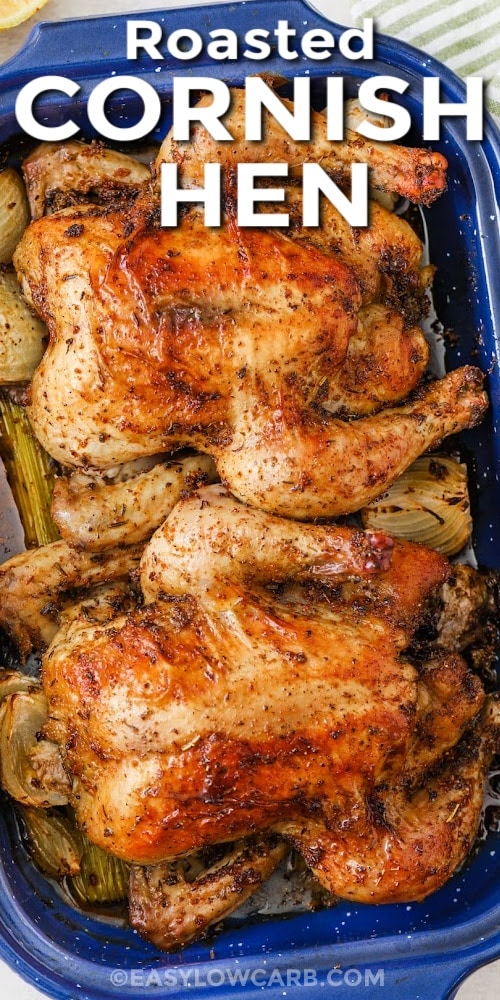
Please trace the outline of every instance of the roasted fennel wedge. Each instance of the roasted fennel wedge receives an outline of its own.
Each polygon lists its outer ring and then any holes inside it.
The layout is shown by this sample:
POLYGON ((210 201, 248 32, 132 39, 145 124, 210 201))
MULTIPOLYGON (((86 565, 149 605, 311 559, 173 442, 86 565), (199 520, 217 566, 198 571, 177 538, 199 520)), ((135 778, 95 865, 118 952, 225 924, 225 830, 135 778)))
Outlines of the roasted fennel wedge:
POLYGON ((83 849, 82 838, 78 830, 62 812, 31 807, 23 807, 18 805, 17 809, 23 821, 28 841, 31 859, 45 876, 57 879, 67 876, 77 876, 80 872, 83 849))
POLYGON ((76 825, 71 809, 42 809, 17 805, 17 809, 22 819, 32 860, 45 876, 58 880, 64 879, 66 889, 76 904, 85 909, 89 906, 119 902, 127 898, 128 889, 129 867, 119 859, 101 850, 90 842, 76 825))

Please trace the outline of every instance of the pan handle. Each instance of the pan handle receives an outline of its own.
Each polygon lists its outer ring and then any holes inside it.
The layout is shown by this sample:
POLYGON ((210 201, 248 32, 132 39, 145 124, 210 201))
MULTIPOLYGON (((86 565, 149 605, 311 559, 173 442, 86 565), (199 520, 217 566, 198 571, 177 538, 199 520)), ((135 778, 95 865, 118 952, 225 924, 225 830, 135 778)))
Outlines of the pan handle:
POLYGON ((51 75, 77 76, 80 71, 86 77, 93 77, 97 81, 111 75, 112 71, 133 73, 133 65, 126 58, 126 31, 127 15, 119 14, 99 17, 83 17, 78 20, 78 31, 75 30, 75 20, 43 21, 34 26, 23 45, 2 67, 2 75, 13 81, 19 87, 36 76, 51 75), (110 23, 104 28, 105 19, 110 23))
MULTIPOLYGON (((111 76, 139 75, 162 93, 171 89, 171 76, 191 73, 191 62, 178 62, 171 57, 161 41, 158 47, 164 59, 155 61, 141 53, 135 61, 127 60, 127 21, 136 19, 158 23, 166 35, 189 26, 194 10, 199 32, 207 41, 210 30, 232 25, 234 18, 234 5, 228 2, 199 8, 181 7, 148 12, 146 2, 144 11, 80 18, 75 30, 75 20, 42 21, 33 28, 23 47, 2 65, 2 116, 12 116, 18 91, 36 77, 61 76, 71 79, 80 86, 76 102, 84 103, 93 87, 111 76)), ((328 20, 303 0, 287 0, 286 13, 289 23, 299 28, 304 22, 304 13, 315 14, 315 24, 329 29, 335 37, 346 29, 328 20)), ((259 27, 273 29, 283 15, 282 0, 266 0, 266 5, 259 5, 259 27)), ((238 23, 242 38, 247 30, 255 28, 254 4, 238 4, 238 23)), ((222 63, 204 56, 196 59, 196 74, 220 77, 222 63)), ((232 70, 226 66, 228 77, 240 78, 243 73, 255 74, 255 61, 241 58, 232 70)), ((282 71, 282 62, 275 51, 266 62, 266 71, 282 71)), ((352 64, 343 63, 348 69, 352 64)))
MULTIPOLYGON (((374 953, 372 961, 358 962, 355 956, 356 952, 352 954, 352 965, 343 955, 343 961, 328 968, 315 969, 310 955, 297 962, 294 970, 279 970, 281 975, 275 984, 273 976, 266 986, 266 1000, 282 1000, 284 984, 289 1000, 300 1000, 306 996, 311 1000, 350 1000, 357 996, 372 1000, 378 997, 382 1000, 454 1000, 459 988, 468 976, 482 966, 498 957, 498 947, 494 946, 481 955, 472 948, 467 948, 464 954, 445 951, 442 956, 434 953, 423 953, 410 957, 405 948, 396 956, 387 951, 384 959, 381 953, 374 953), (298 977, 303 969, 303 976, 297 984, 288 982, 287 973, 293 971, 298 977)), ((249 999, 254 997, 248 981, 243 991, 249 999)), ((230 1000, 229 992, 224 989, 220 991, 220 999, 230 1000)), ((262 970, 257 969, 257 974, 262 974, 262 970)))
MULTIPOLYGON (((22 48, 2 66, 2 75, 16 77, 18 85, 40 75, 49 74, 77 76, 83 70, 84 79, 92 78, 95 82, 114 74, 132 74, 138 71, 142 77, 151 70, 152 79, 156 79, 153 69, 161 67, 161 76, 174 69, 175 61, 169 55, 162 40, 158 46, 164 57, 155 67, 140 55, 137 62, 128 61, 126 55, 127 21, 133 19, 159 23, 166 35, 190 26, 193 10, 182 6, 148 12, 146 2, 142 11, 81 17, 75 31, 75 20, 42 21, 33 28, 22 48)), ((230 2, 196 8, 198 32, 208 40, 208 33, 211 29, 232 26, 234 19, 234 7, 230 2)), ((335 37, 340 35, 346 28, 331 21, 315 10, 313 0, 288 0, 286 14, 289 23, 300 28, 304 23, 304 14, 314 15, 315 23, 329 29, 335 37)), ((282 0, 266 0, 266 4, 259 6, 259 27, 273 29, 284 14, 282 0)), ((255 18, 247 6, 241 3, 238 13, 239 30, 242 38, 245 31, 255 27, 255 18)), ((221 68, 228 65, 202 57, 196 61, 197 73, 202 68, 203 74, 221 76, 221 68)), ((248 67, 249 72, 255 73, 256 63, 242 58, 238 62, 248 67)), ((191 63, 176 63, 175 72, 189 72, 191 63)), ((266 71, 270 64, 266 60, 266 71)))
MULTIPOLYGON (((453 1000, 458 990, 468 976, 482 966, 481 958, 469 956, 467 961, 462 961, 455 956, 438 961, 434 957, 427 962, 423 956, 416 965, 407 964, 396 966, 390 965, 384 969, 383 988, 378 990, 381 1000, 385 997, 396 1000, 453 1000)), ((347 995, 352 997, 352 988, 338 991, 339 1000, 346 1000, 347 995)), ((373 991, 369 996, 374 997, 377 993, 377 976, 372 974, 373 991)), ((383 984, 379 975, 379 987, 383 984)), ((366 979, 366 987, 371 985, 366 979)))

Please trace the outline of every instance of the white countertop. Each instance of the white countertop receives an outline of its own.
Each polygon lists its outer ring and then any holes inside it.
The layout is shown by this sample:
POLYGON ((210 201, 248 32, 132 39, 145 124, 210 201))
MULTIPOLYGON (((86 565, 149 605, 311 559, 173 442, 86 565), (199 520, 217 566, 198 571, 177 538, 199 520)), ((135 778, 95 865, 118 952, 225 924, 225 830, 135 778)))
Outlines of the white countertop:
MULTIPOLYGON (((140 12, 194 5, 173 0, 88 0, 84 3, 79 0, 49 0, 43 10, 24 24, 0 35, 0 62, 4 61, 16 52, 22 45, 32 27, 38 20, 57 20, 85 15, 101 15, 122 12, 140 12)), ((461 987, 456 995, 456 1000, 496 1000, 500 995, 500 960, 478 971, 461 987)), ((0 961, 0 986, 2 995, 9 1000, 42 1000, 42 994, 19 978, 15 973, 0 961)), ((311 0, 311 5, 331 19, 340 24, 351 25, 350 0, 311 0)), ((217 2, 222 0, 196 0, 196 5, 217 2)), ((429 983, 429 1000, 434 1000, 431 981, 429 983)), ((117 1000, 120 994, 117 988, 117 1000)), ((145 990, 145 995, 151 992, 145 990)))

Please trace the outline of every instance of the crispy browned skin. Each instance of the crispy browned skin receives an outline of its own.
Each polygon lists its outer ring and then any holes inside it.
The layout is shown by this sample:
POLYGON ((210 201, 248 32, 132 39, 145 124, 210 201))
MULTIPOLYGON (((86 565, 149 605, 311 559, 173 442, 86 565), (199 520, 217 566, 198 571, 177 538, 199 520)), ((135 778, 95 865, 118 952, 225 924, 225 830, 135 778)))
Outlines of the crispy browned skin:
POLYGON ((491 726, 488 717, 492 710, 488 704, 484 717, 461 742, 454 753, 436 773, 424 774, 414 787, 392 789, 362 802, 347 832, 321 829, 313 822, 287 827, 292 841, 303 854, 321 883, 334 887, 339 896, 359 902, 391 903, 422 899, 442 886, 468 854, 476 834, 484 793, 484 781, 495 747, 494 729, 498 734, 498 708, 494 704, 495 720, 491 726))
POLYGON ((290 224, 285 233, 295 240, 319 246, 325 251, 332 253, 338 257, 353 270, 359 283, 364 305, 380 300, 398 309, 415 322, 421 317, 423 286, 429 283, 431 275, 428 267, 422 267, 422 242, 406 220, 374 201, 369 202, 369 226, 352 228, 335 206, 325 199, 322 206, 320 227, 305 227, 302 223, 303 200, 301 187, 291 184, 286 189, 286 202, 273 203, 273 212, 288 212, 290 224))
POLYGON ((451 569, 444 557, 411 543, 395 544, 391 567, 376 573, 376 565, 348 564, 360 542, 344 528, 301 526, 244 507, 215 485, 181 502, 147 547, 140 567, 146 607, 98 626, 76 619, 60 631, 43 663, 43 684, 51 707, 47 736, 59 744, 73 781, 73 804, 80 822, 93 841, 131 861, 146 865, 173 859, 198 849, 263 831, 276 831, 296 844, 327 889, 345 896, 376 901, 422 898, 445 880, 467 852, 477 825, 484 773, 493 748, 493 724, 478 717, 486 708, 483 690, 457 653, 433 661, 419 674, 403 654, 422 614, 427 595, 441 586, 451 569), (331 567, 342 551, 345 564, 343 573, 331 567), (451 753, 456 776, 450 778, 451 753), (313 579, 324 587, 299 582, 313 579))
POLYGON ((429 356, 429 347, 420 327, 406 328, 402 314, 381 303, 375 303, 359 311, 356 333, 351 337, 344 362, 337 374, 320 388, 315 398, 329 413, 363 416, 367 416, 378 411, 381 407, 397 403, 418 385, 427 367, 429 356))

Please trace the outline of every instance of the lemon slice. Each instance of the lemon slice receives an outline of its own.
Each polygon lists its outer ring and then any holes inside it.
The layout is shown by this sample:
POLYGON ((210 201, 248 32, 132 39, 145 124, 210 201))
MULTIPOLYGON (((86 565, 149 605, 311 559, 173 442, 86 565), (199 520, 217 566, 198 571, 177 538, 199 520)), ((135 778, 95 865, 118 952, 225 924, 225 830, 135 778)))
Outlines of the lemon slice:
POLYGON ((48 0, 0 0, 0 31, 8 29, 20 24, 45 6, 48 0))

